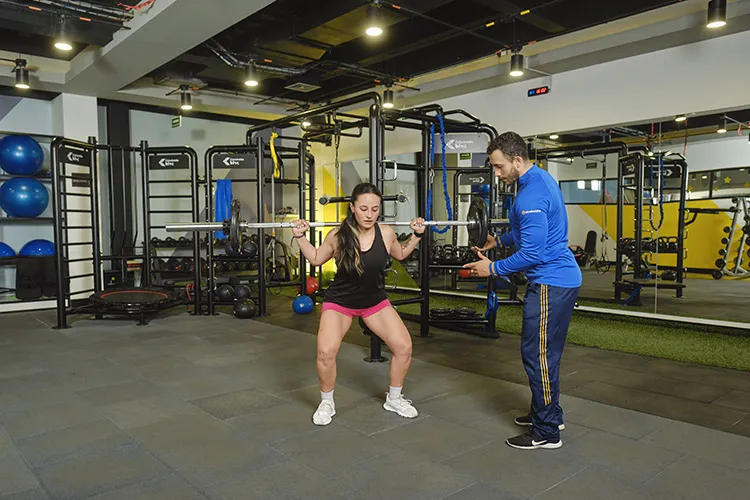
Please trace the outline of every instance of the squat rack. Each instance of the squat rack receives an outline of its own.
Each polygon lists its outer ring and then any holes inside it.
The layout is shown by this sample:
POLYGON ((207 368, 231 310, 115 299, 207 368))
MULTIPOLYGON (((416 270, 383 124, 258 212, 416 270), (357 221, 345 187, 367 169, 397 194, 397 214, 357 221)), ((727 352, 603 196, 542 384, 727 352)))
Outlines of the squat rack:
MULTIPOLYGON (((426 217, 426 207, 432 185, 433 169, 431 150, 434 139, 433 131, 435 126, 442 126, 445 133, 481 133, 486 135, 490 141, 498 135, 495 129, 463 110, 444 111, 438 104, 407 110, 383 109, 380 95, 375 92, 369 92, 323 106, 311 109, 270 122, 250 127, 247 132, 247 142, 251 142, 254 134, 267 130, 275 131, 281 128, 302 123, 303 119, 333 113, 337 116, 352 119, 306 133, 300 141, 300 156, 308 141, 323 141, 320 136, 333 133, 341 134, 344 130, 367 128, 369 143, 369 180, 383 192, 388 162, 384 161, 385 153, 385 131, 403 128, 421 131, 422 135, 421 165, 397 165, 401 170, 412 170, 422 174, 418 179, 418 216, 426 217), (360 116, 338 111, 362 103, 370 103, 367 117, 360 116), (465 116, 469 121, 455 120, 447 117, 453 115, 465 116), (428 113, 440 114, 441 119, 428 113)), ((420 249, 420 269, 421 289, 417 298, 391 302, 395 306, 416 303, 421 305, 420 324, 420 336, 428 337, 431 324, 475 334, 475 330, 461 328, 474 324, 484 324, 482 336, 496 337, 495 324, 497 301, 495 296, 493 280, 488 280, 488 312, 483 319, 440 320, 429 318, 430 282, 430 269, 436 268, 430 264, 430 231, 426 231, 420 249)), ((314 201, 310 199, 310 216, 314 217, 314 201)), ((489 218, 496 217, 493 203, 490 207, 489 218)), ((490 183, 491 188, 490 197, 494 200, 494 183, 490 183)), ((300 267, 304 269, 304 259, 300 256, 300 267)), ((454 268, 457 266, 438 266, 442 268, 454 268)), ((468 168, 465 170, 478 171, 479 169, 468 168)), ((336 203, 343 200, 330 199, 336 203)))

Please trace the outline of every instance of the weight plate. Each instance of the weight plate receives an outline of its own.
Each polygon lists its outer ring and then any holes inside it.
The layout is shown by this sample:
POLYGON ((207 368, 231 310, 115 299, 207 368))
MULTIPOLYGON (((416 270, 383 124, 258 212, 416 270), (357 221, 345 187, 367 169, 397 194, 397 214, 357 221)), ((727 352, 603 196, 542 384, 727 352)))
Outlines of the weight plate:
POLYGON ((489 223, 487 207, 481 197, 476 196, 472 198, 467 218, 468 226, 469 242, 470 246, 475 246, 480 247, 484 245, 489 231, 489 223))

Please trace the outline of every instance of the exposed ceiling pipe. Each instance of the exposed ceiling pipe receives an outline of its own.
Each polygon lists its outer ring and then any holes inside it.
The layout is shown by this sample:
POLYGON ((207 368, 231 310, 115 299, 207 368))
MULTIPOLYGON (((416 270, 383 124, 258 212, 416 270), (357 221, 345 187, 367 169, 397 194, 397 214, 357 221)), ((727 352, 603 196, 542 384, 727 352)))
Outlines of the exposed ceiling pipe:
POLYGON ((251 60, 242 61, 236 56, 225 48, 219 42, 212 38, 205 42, 205 46, 224 62, 228 65, 235 68, 247 68, 251 66, 258 70, 271 73, 275 73, 292 76, 297 76, 306 73, 308 69, 302 68, 291 68, 261 63, 256 63, 251 60))
POLYGON ((106 5, 98 4, 76 0, 31 0, 32 3, 41 4, 82 13, 88 15, 92 15, 122 22, 130 21, 135 15, 123 9, 115 7, 107 7, 106 5))

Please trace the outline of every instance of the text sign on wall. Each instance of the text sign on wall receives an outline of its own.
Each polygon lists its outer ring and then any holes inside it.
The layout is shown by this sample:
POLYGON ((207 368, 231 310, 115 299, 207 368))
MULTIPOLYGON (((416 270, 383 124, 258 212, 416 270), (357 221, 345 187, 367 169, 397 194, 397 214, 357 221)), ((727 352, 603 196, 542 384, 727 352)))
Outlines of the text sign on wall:
POLYGON ((255 168, 256 164, 255 155, 251 153, 217 153, 212 158, 212 167, 216 169, 243 168, 255 168))
MULTIPOLYGON (((447 134, 445 138, 445 145, 446 153, 485 153, 489 142, 488 138, 484 135, 460 134, 447 134)), ((439 133, 434 136, 435 153, 439 155, 442 151, 442 143, 439 133)))
POLYGON ((467 174, 469 173, 460 175, 460 185, 482 185, 489 184, 491 179, 490 174, 485 173, 467 174))
POLYGON ((166 170, 189 169, 190 165, 187 156, 183 154, 168 154, 164 155, 149 155, 149 170, 166 170))
POLYGON ((64 145, 59 148, 59 158, 64 163, 91 167, 91 156, 89 152, 84 150, 76 149, 64 145))

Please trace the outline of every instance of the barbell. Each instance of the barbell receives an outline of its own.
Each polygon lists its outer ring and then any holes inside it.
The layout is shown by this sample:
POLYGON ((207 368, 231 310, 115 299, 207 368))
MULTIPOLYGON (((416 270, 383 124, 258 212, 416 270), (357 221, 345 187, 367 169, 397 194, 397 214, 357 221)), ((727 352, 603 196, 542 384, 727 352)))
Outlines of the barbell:
MULTIPOLYGON (((228 235, 230 249, 239 250, 241 243, 241 232, 256 229, 289 228, 297 227, 291 222, 246 222, 240 218, 240 203, 235 198, 231 205, 231 218, 222 222, 182 223, 170 223, 165 226, 167 232, 201 232, 222 231, 228 235)), ((489 219, 486 203, 479 197, 472 197, 466 221, 424 221, 423 226, 452 226, 467 227, 469 235, 469 245, 480 247, 484 245, 490 226, 509 224, 508 219, 489 219)), ((342 222, 309 222, 310 227, 326 227, 339 226, 342 222)), ((409 226, 411 221, 387 222, 380 223, 395 226, 409 226)))

